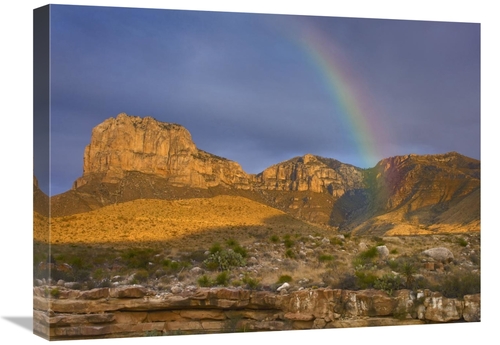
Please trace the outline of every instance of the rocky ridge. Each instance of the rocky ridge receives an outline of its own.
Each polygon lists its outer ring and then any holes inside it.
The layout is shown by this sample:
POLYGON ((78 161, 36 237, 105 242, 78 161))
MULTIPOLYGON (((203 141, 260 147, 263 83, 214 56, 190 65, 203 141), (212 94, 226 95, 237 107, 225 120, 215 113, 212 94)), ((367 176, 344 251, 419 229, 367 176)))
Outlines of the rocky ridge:
POLYGON ((87 291, 77 291, 64 288, 34 287, 34 332, 50 339, 82 339, 112 337, 184 334, 199 334, 244 331, 271 331, 397 325, 410 325, 459 321, 480 322, 480 295, 467 295, 461 300, 444 297, 440 294, 425 290, 415 293, 409 290, 399 290, 392 297, 381 291, 371 290, 354 291, 335 289, 308 289, 289 293, 285 289, 277 293, 273 292, 220 288, 196 288, 180 293, 158 292, 137 285, 113 288, 99 288, 87 291))
POLYGON ((160 122, 150 117, 140 118, 122 113, 105 121, 93 129, 90 142, 85 150, 82 176, 76 180, 72 189, 65 193, 52 197, 52 215, 60 216, 84 212, 110 204, 142 198, 174 199, 229 194, 244 196, 283 210, 295 216, 312 222, 338 227, 345 230, 363 233, 370 231, 381 234, 391 231, 395 233, 407 231, 432 233, 435 224, 462 231, 479 231, 480 162, 454 152, 438 155, 407 155, 384 159, 371 169, 362 169, 331 159, 309 154, 276 164, 257 174, 246 174, 238 163, 208 153, 197 148, 187 130, 179 125, 160 122))

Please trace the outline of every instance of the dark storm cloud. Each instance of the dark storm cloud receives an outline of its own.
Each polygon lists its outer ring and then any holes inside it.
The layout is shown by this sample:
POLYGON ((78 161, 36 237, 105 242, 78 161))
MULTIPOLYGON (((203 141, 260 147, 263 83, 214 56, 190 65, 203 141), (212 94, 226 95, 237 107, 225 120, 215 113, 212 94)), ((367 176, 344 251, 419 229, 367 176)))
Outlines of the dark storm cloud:
POLYGON ((307 51, 297 43, 292 34, 302 25, 313 26, 325 37, 330 37, 348 58, 351 67, 378 107, 374 121, 385 131, 374 136, 383 146, 382 158, 397 154, 457 151, 479 159, 479 24, 414 22, 377 20, 284 16, 207 12, 167 11, 67 6, 52 6, 52 153, 53 193, 65 192, 82 172, 83 150, 95 125, 122 112, 139 116, 152 116, 162 121, 179 123, 187 128, 199 148, 239 162, 247 172, 258 173, 268 166, 296 156, 311 153, 333 158, 355 165, 365 164, 359 155, 355 134, 343 125, 346 114, 339 114, 321 73, 312 63, 307 51))

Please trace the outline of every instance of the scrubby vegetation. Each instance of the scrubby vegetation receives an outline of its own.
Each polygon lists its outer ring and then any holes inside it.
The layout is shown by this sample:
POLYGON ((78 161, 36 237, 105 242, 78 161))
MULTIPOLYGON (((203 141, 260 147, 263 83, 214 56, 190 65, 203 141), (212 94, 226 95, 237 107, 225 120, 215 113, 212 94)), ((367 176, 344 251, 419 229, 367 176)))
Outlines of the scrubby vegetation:
MULTIPOLYGON (((175 288, 223 286, 257 290, 274 290, 285 282, 289 283, 291 289, 326 287, 352 290, 367 289, 379 289, 390 295, 400 289, 428 289, 441 292, 445 297, 456 298, 480 292, 480 237, 478 233, 472 234, 424 236, 376 237, 361 237, 343 234, 331 234, 332 229, 321 232, 316 227, 314 232, 302 234, 283 230, 277 233, 245 233, 243 237, 234 236, 222 237, 216 241, 199 243, 198 248, 154 244, 146 246, 125 247, 121 246, 71 245, 53 245, 50 258, 44 252, 46 246, 39 244, 35 245, 34 258, 34 277, 37 282, 48 278, 48 269, 50 265, 52 282, 62 281, 77 289, 86 289, 124 284, 139 284, 154 288, 169 290, 175 288), (424 250, 439 246, 449 248, 454 254, 454 259, 440 262, 422 254, 424 250), (376 248, 383 245, 387 247, 384 255, 376 248)), ((58 293, 47 291, 56 298, 58 293)), ((275 231, 274 227, 266 231, 275 231)))

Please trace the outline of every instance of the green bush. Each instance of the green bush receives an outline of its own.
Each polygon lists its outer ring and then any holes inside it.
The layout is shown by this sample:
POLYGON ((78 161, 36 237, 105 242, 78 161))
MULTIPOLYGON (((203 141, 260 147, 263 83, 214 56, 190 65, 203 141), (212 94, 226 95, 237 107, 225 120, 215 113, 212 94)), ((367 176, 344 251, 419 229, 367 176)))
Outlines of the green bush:
POLYGON ((293 240, 289 238, 285 238, 284 241, 285 246, 286 248, 290 248, 294 245, 294 241, 293 240))
POLYGON ((128 268, 141 268, 143 269, 147 268, 149 263, 154 255, 153 249, 131 248, 122 253, 122 258, 128 268))
POLYGON ((386 274, 381 277, 376 279, 374 283, 374 288, 380 290, 385 291, 388 295, 392 295, 393 292, 401 288, 403 281, 401 277, 397 275, 391 274, 386 274))
POLYGON ((224 271, 217 275, 216 280, 215 278, 215 283, 218 285, 227 286, 229 282, 229 273, 226 271, 224 271))
POLYGON ((283 283, 287 282, 287 283, 292 281, 292 277, 289 275, 281 275, 279 278, 277 283, 279 284, 283 284, 283 283))
POLYGON ((417 271, 417 269, 415 265, 412 261, 408 260, 403 262, 403 263, 400 267, 400 271, 406 280, 406 288, 411 289, 415 288, 414 284, 415 280, 414 275, 417 271))
POLYGON ((221 251, 222 250, 222 246, 218 243, 214 243, 216 244, 213 244, 211 248, 209 250, 210 254, 214 254, 221 251))
POLYGON ((50 290, 50 293, 51 297, 58 298, 60 295, 60 290, 58 288, 54 288, 50 290))
POLYGON ((285 251, 285 255, 287 258, 294 259, 296 258, 296 256, 293 250, 292 249, 288 249, 285 251))
POLYGON ((279 237, 277 235, 273 235, 270 237, 270 241, 273 243, 278 243, 279 241, 279 237))
POLYGON ((251 277, 247 274, 245 274, 242 280, 244 284, 246 284, 249 289, 255 289, 258 287, 259 283, 260 282, 256 279, 251 277))
POLYGON ((460 246, 465 247, 469 244, 468 243, 464 238, 460 237, 461 238, 458 238, 457 242, 460 246))
POLYGON ((321 254, 318 259, 321 262, 332 261, 334 260, 334 256, 326 254, 321 254))
POLYGON ((247 255, 247 250, 244 248, 238 245, 233 248, 234 252, 239 254, 244 258, 246 258, 248 254, 247 255))
POLYGON ((443 277, 441 281, 433 290, 438 291, 448 298, 458 298, 462 299, 466 295, 475 294, 480 293, 480 289, 481 281, 479 273, 457 271, 443 277))
POLYGON ((246 262, 242 255, 231 250, 221 250, 211 254, 204 262, 205 266, 209 269, 218 269, 221 271, 226 271, 236 267, 246 266, 246 262))
POLYGON ((364 251, 359 254, 359 258, 363 259, 364 260, 371 260, 377 257, 378 256, 378 252, 376 247, 372 247, 364 251))
POLYGON ((204 275, 200 277, 197 282, 200 287, 209 287, 213 285, 213 281, 206 275, 204 275))
POLYGON ((377 276, 372 273, 361 271, 357 271, 356 270, 355 275, 357 279, 356 282, 356 286, 360 289, 365 289, 374 288, 375 283, 378 278, 377 277, 377 276))
POLYGON ((234 239, 231 238, 226 241, 226 245, 230 247, 232 247, 239 246, 238 241, 234 239))
POLYGON ((102 268, 97 268, 92 274, 93 279, 97 280, 101 280, 107 277, 106 276, 106 275, 102 268))

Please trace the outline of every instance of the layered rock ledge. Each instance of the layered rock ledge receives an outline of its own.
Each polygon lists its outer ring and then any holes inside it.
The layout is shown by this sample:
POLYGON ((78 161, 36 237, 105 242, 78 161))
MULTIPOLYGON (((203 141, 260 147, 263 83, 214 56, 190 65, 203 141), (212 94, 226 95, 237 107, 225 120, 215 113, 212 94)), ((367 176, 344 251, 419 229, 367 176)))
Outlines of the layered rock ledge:
POLYGON ((425 290, 415 293, 409 290, 398 290, 391 296, 380 290, 307 289, 291 292, 252 291, 241 289, 215 288, 198 288, 178 294, 154 291, 135 285, 115 288, 101 288, 85 291, 72 290, 61 288, 56 290, 52 287, 34 287, 33 303, 34 307, 34 333, 51 340, 129 337, 134 336, 219 333, 225 332, 295 330, 396 325, 409 325, 452 322, 480 322, 480 295, 466 295, 463 300, 447 298, 438 293, 425 290))

